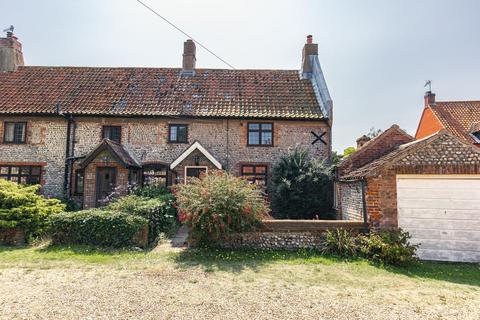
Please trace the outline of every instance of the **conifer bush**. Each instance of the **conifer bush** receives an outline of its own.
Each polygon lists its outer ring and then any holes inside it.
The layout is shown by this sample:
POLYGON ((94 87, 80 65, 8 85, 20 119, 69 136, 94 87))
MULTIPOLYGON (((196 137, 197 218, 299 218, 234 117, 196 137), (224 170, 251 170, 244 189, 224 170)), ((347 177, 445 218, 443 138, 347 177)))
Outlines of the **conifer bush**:
POLYGON ((274 217, 282 219, 312 219, 317 218, 327 219, 333 211, 333 175, 331 167, 327 165, 321 160, 311 157, 306 149, 296 147, 287 154, 281 157, 279 161, 274 165, 272 175, 272 181, 270 191, 273 213, 274 217))
POLYGON ((0 180, 0 229, 20 228, 24 230, 28 239, 42 235, 46 231, 47 223, 47 218, 51 215, 63 211, 66 206, 57 199, 47 199, 38 193, 41 185, 27 186, 4 180, 0 180))
POLYGON ((194 178, 187 184, 179 184, 175 188, 176 201, 180 222, 187 225, 190 230, 191 240, 204 244, 209 244, 221 239, 232 233, 252 230, 260 221, 264 217, 268 215, 269 209, 260 189, 245 180, 222 171, 213 171, 206 174, 200 179, 194 178))

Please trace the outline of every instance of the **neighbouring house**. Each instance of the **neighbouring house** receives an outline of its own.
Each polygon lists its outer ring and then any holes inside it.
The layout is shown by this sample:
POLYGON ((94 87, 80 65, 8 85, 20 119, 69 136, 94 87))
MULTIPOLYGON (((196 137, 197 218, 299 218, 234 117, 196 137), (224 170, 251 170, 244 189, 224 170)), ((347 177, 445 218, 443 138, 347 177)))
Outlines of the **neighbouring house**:
POLYGON ((420 245, 418 254, 422 259, 475 262, 480 262, 480 149, 446 130, 441 130, 429 136, 416 140, 394 126, 366 144, 339 166, 336 184, 336 207, 341 218, 345 220, 355 220, 367 222, 371 228, 380 229, 402 228, 412 235, 411 241, 420 245), (392 135, 391 139, 384 138, 388 134, 392 135), (380 151, 383 144, 385 149, 380 151))
POLYGON ((415 137, 417 139, 421 139, 439 131, 445 129, 461 139, 469 143, 480 146, 480 101, 436 101, 435 94, 429 91, 425 93, 424 104, 424 109, 420 119, 415 137))
POLYGON ((167 186, 177 183, 186 183, 188 177, 197 177, 203 172, 214 169, 223 169, 261 185, 267 185, 272 164, 292 146, 301 145, 308 149, 312 155, 328 160, 331 153, 331 134, 333 106, 318 59, 318 47, 309 35, 303 50, 300 70, 233 70, 196 68, 196 49, 194 41, 188 40, 184 43, 182 68, 117 68, 24 66, 21 43, 11 31, 0 40, 0 178, 28 184, 41 183, 45 195, 72 198, 87 208, 94 207, 115 190, 125 194, 129 185, 161 184, 167 186))

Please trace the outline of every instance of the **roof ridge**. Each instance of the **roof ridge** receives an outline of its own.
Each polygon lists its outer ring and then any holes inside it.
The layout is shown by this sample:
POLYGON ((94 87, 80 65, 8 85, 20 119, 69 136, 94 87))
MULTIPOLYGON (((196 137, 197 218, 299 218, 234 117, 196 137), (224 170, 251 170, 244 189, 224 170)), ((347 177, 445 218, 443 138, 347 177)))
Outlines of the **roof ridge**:
MULTIPOLYGON (((57 69, 63 68, 86 69, 147 69, 182 70, 182 67, 171 67, 161 66, 157 67, 147 66, 90 66, 52 65, 29 65, 27 66, 19 66, 18 69, 39 68, 52 68, 50 69, 59 68, 57 69)), ((230 72, 247 71, 255 71, 276 72, 274 71, 293 72, 297 73, 300 71, 296 69, 280 69, 258 68, 260 69, 252 68, 237 69, 217 68, 196 68, 195 71, 226 71, 230 72)))

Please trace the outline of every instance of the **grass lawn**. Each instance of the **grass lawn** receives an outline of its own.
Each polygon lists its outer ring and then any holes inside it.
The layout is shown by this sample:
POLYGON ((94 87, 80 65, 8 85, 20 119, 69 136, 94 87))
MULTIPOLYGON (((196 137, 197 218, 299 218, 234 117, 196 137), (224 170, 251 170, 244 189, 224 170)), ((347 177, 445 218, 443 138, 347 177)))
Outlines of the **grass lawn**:
POLYGON ((305 252, 296 253, 276 252, 176 251, 167 247, 148 252, 110 251, 78 246, 66 247, 39 247, 31 248, 16 248, 0 247, 0 319, 77 319, 81 318, 122 319, 338 319, 480 319, 480 266, 471 264, 422 263, 406 268, 386 268, 372 265, 362 260, 346 261, 305 252))

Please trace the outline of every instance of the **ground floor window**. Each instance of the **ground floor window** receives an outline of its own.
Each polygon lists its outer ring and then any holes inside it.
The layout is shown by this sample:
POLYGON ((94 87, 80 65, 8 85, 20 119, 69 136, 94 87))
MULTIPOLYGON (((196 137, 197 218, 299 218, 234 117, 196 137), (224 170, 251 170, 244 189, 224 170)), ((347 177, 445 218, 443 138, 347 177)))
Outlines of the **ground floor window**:
POLYGON ((77 170, 75 173, 75 188, 74 193, 77 195, 83 195, 84 191, 84 170, 77 170))
POLYGON ((168 187, 168 169, 167 165, 163 164, 152 164, 150 165, 145 165, 143 168, 143 185, 156 185, 168 187))
POLYGON ((241 170, 241 175, 246 178, 246 179, 252 183, 257 185, 265 189, 267 184, 267 166, 265 165, 242 165, 241 170))
POLYGON ((0 179, 12 181, 17 183, 30 185, 37 184, 41 184, 41 166, 27 166, 5 165, 0 165, 0 179))

